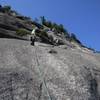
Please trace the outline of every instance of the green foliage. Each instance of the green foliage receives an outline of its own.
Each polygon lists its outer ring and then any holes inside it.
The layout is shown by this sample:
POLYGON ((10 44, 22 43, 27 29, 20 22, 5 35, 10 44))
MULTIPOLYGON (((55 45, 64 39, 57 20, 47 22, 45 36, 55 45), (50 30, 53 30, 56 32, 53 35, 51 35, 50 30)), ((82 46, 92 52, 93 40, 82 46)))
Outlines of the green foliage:
POLYGON ((31 33, 25 29, 21 28, 17 30, 16 33, 18 36, 25 36, 31 33))
POLYGON ((44 31, 39 31, 35 33, 37 34, 36 35, 40 37, 48 37, 47 33, 44 31))
POLYGON ((2 5, 0 5, 0 10, 2 7, 2 5))
POLYGON ((52 27, 52 22, 51 21, 47 21, 45 17, 43 16, 40 17, 41 23, 41 24, 46 26, 50 28, 52 27))
POLYGON ((16 11, 12 10, 10 11, 12 15, 14 15, 15 16, 20 14, 16 11))
POLYGON ((62 24, 58 25, 55 23, 53 25, 54 29, 55 28, 58 33, 65 32, 65 30, 62 24))
POLYGON ((51 36, 50 38, 47 33, 44 31, 38 31, 37 33, 36 31, 36 36, 40 37, 42 42, 49 43, 53 44, 52 41, 53 40, 51 36))
POLYGON ((47 33, 44 31, 42 31, 41 34, 46 37, 48 37, 47 33))
POLYGON ((11 11, 11 7, 8 5, 7 5, 3 7, 3 12, 8 13, 11 11))
POLYGON ((53 28, 54 28, 58 31, 56 32, 64 32, 65 34, 66 31, 63 25, 61 24, 59 25, 55 23, 50 22, 52 21, 47 21, 45 17, 43 16, 41 17, 40 17, 42 25, 44 25, 52 29, 53 28))
POLYGON ((61 24, 59 26, 58 24, 59 31, 64 32, 65 32, 64 26, 61 24))
POLYGON ((41 17, 40 17, 42 25, 44 25, 50 28, 51 29, 56 29, 54 30, 58 33, 62 33, 62 32, 66 35, 68 35, 68 32, 67 31, 62 24, 59 25, 55 23, 50 22, 52 21, 47 21, 45 17, 43 16, 41 17))
POLYGON ((61 24, 60 23, 59 28, 60 32, 67 33, 67 32, 63 25, 61 24))
POLYGON ((69 37, 69 34, 62 24, 59 25, 55 23, 53 23, 52 26, 55 30, 57 33, 65 33, 63 34, 67 37, 69 37))
POLYGON ((31 18, 29 17, 24 16, 20 15, 17 15, 16 17, 22 20, 31 21, 31 18))
POLYGON ((52 22, 50 21, 46 21, 44 25, 52 29, 53 27, 52 26, 52 22))
POLYGON ((73 32, 71 35, 71 41, 73 41, 77 40, 76 36, 73 32))
POLYGON ((46 21, 46 20, 44 16, 41 16, 40 18, 42 26, 43 25, 45 25, 46 21))
POLYGON ((81 44, 81 42, 77 39, 76 35, 72 33, 70 37, 70 40, 79 44, 81 44))

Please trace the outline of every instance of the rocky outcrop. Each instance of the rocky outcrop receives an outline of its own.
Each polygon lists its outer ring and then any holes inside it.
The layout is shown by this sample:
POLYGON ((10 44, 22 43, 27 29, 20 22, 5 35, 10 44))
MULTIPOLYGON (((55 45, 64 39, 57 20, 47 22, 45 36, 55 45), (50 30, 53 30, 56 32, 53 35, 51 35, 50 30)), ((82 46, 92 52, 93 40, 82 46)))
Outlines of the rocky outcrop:
MULTIPOLYGON (((74 41, 70 41, 70 37, 67 41, 65 34, 63 32, 59 33, 55 32, 55 30, 51 30, 51 29, 38 23, 32 21, 28 18, 20 15, 13 11, 11 11, 8 13, 4 12, 6 11, 0 9, 0 100, 100 100, 100 54, 96 52, 94 54, 92 49, 90 49, 84 46, 80 45, 82 43, 76 39, 78 42, 74 41), (32 30, 33 26, 38 28, 36 36, 36 40, 40 42, 35 42, 35 46, 31 46, 29 41, 21 41, 24 40, 28 40, 28 36, 23 37, 15 33, 20 29, 22 30, 23 29, 29 32, 32 30)), ((73 40, 77 37, 73 36, 72 39, 73 40)))
MULTIPOLYGON (((55 24, 56 25, 56 29, 55 27, 51 29, 51 28, 39 23, 35 21, 32 21, 31 18, 25 17, 27 16, 21 16, 23 15, 19 14, 15 11, 11 10, 12 9, 8 6, 4 7, 0 6, 0 38, 13 38, 25 40, 31 40, 29 39, 31 31, 37 27, 38 29, 37 33, 39 34, 37 35, 36 36, 36 41, 43 42, 48 44, 57 45, 55 46, 61 45, 65 45, 70 44, 68 45, 74 47, 78 46, 79 48, 83 46, 84 47, 82 48, 87 48, 88 50, 88 48, 82 45, 82 43, 78 40, 74 34, 70 36, 70 34, 68 33, 64 34, 66 33, 59 31, 56 30, 59 28, 59 25, 55 24)), ((63 30, 65 30, 64 28, 63 30)))
POLYGON ((9 6, 5 7, 0 6, 0 37, 2 38, 6 37, 7 38, 15 38, 20 39, 29 40, 28 36, 27 34, 24 36, 22 36, 23 32, 25 32, 21 30, 23 29, 24 31, 25 29, 27 33, 28 31, 28 34, 31 33, 32 29, 36 27, 37 27, 39 31, 38 32, 42 35, 37 36, 37 41, 39 41, 55 45, 61 45, 66 44, 67 40, 68 41, 64 33, 62 32, 58 33, 60 32, 56 32, 58 31, 54 28, 52 30, 48 27, 46 26, 31 20, 30 18, 23 16, 19 14, 15 11, 11 10, 11 8, 9 6), (16 33, 19 31, 22 31, 22 33, 21 35, 16 33))
POLYGON ((16 32, 18 30, 21 28, 25 29, 30 32, 32 29, 32 24, 29 20, 23 19, 20 18, 15 15, 16 16, 8 15, 10 14, 0 12, 0 37, 4 37, 8 38, 6 37, 11 38, 17 38, 24 39, 24 38, 17 35, 16 32))
POLYGON ((52 47, 52 45, 35 42, 35 47, 30 45, 30 42, 26 41, 11 39, 0 39, 0 100, 52 100, 100 100, 100 54, 91 52, 90 51, 84 52, 81 48, 80 50, 75 48, 70 47, 65 45, 61 46, 52 47), (52 48, 56 53, 49 53, 49 52, 52 48))

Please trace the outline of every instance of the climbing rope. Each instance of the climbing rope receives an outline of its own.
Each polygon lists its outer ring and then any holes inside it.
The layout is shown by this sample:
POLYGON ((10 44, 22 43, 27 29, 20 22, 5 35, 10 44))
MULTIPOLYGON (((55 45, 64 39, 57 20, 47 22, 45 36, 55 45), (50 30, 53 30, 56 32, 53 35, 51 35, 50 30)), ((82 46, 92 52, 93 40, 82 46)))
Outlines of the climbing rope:
MULTIPOLYGON (((41 90, 40 91, 42 92, 42 87, 44 86, 45 89, 49 98, 49 100, 52 100, 52 97, 51 97, 48 89, 44 78, 42 75, 40 68, 40 66, 37 53, 36 50, 37 52, 37 47, 35 45, 35 51, 34 51, 36 56, 36 60, 39 71, 42 83, 40 84, 40 88, 41 90)), ((40 100, 41 96, 41 93, 38 98, 38 100, 40 100)))

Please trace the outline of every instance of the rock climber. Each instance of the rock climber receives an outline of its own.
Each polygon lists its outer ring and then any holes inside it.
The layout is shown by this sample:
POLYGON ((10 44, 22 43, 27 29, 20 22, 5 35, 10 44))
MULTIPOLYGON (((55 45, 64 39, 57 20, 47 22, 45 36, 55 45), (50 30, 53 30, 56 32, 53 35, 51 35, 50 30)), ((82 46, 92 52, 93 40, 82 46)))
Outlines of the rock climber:
POLYGON ((31 40, 31 45, 35 46, 33 45, 35 45, 36 35, 36 31, 38 28, 37 27, 33 29, 31 33, 30 42, 31 40))

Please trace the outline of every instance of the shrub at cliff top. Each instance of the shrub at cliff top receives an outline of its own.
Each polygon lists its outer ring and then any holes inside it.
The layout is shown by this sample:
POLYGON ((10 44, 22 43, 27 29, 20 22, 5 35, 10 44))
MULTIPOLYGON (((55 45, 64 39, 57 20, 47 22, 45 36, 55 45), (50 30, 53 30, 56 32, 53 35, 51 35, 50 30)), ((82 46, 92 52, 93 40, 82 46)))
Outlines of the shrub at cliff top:
POLYGON ((25 29, 21 28, 17 30, 16 33, 18 36, 25 36, 31 33, 25 29))

